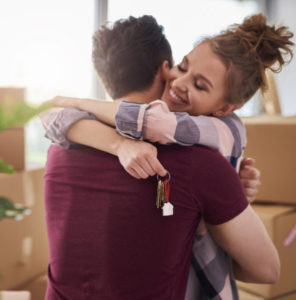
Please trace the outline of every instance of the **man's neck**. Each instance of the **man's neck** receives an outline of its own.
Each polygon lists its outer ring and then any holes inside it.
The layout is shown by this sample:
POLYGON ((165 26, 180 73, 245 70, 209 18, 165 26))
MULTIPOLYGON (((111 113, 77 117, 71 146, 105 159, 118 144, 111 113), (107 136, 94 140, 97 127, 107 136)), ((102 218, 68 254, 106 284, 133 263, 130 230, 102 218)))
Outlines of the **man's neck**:
POLYGON ((144 103, 148 103, 154 100, 156 100, 155 96, 150 94, 146 92, 134 92, 117 99, 114 100, 124 100, 129 102, 144 103))
POLYGON ((129 102, 144 103, 149 103, 157 99, 160 99, 161 95, 160 92, 161 92, 159 88, 152 86, 152 87, 146 90, 132 92, 122 97, 115 99, 116 100, 124 100, 129 102))

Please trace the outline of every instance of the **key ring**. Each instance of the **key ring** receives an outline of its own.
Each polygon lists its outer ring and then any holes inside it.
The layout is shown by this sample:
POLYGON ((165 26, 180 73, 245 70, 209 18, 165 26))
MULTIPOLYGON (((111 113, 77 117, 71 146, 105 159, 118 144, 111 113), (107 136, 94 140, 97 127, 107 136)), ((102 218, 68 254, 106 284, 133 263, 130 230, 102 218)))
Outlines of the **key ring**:
POLYGON ((168 181, 170 181, 171 177, 170 173, 167 171, 167 175, 166 175, 163 177, 162 177, 157 174, 157 180, 163 180, 160 178, 164 178, 165 181, 166 177, 168 177, 168 181))

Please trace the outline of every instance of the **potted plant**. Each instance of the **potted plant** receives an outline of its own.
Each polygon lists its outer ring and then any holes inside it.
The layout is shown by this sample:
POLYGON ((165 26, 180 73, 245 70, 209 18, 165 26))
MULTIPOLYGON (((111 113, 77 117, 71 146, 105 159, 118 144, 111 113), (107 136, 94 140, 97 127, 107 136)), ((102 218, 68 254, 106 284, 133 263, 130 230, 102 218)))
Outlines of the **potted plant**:
MULTIPOLYGON (((0 106, 0 131, 16 126, 23 125, 27 122, 33 117, 37 115, 49 107, 49 104, 41 105, 37 107, 33 107, 29 105, 24 102, 20 102, 15 105, 12 109, 8 109, 8 107, 5 103, 0 106)), ((5 195, 1 195, 1 190, 0 192, 0 222, 6 219, 22 220, 24 216, 31 213, 30 209, 21 204, 14 203, 11 199, 8 199, 5 195)), ((27 292, 0 292, 0 300, 12 299, 17 300, 17 299, 24 300, 30 299, 30 294, 27 292)), ((12 174, 14 171, 13 167, 4 161, 0 158, 0 173, 12 174)), ((15 201, 16 199, 12 199, 15 201)))

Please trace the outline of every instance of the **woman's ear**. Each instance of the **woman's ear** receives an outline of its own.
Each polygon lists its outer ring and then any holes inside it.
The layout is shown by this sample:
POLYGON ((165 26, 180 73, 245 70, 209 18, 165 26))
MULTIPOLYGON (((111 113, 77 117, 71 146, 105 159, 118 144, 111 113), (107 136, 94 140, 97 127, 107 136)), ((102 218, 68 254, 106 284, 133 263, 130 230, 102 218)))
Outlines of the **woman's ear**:
POLYGON ((225 104, 219 109, 212 114, 217 117, 222 117, 227 115, 231 113, 238 108, 238 106, 233 104, 229 104, 227 103, 225 104))

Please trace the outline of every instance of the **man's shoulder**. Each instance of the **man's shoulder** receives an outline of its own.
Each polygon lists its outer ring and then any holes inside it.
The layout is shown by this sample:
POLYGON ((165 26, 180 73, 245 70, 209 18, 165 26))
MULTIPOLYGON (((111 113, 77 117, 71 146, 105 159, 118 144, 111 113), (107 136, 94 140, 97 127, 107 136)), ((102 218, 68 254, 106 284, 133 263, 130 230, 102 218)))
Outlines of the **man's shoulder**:
POLYGON ((200 145, 186 146, 177 145, 173 144, 175 145, 157 145, 158 150, 160 155, 163 156, 168 156, 173 159, 174 157, 179 156, 183 157, 186 156, 187 161, 197 161, 200 163, 205 163, 205 159, 211 160, 213 159, 228 163, 229 164, 225 158, 216 150, 205 146, 200 145))
POLYGON ((212 177, 225 176, 228 174, 236 176, 237 174, 235 170, 229 162, 219 151, 203 146, 198 146, 196 147, 192 147, 191 151, 190 162, 193 172, 200 173, 200 170, 203 170, 204 173, 209 172, 212 177))
POLYGON ((99 164, 103 162, 117 162, 116 158, 112 155, 102 151, 82 145, 78 147, 71 149, 66 149, 56 144, 52 144, 49 148, 48 153, 47 162, 50 163, 52 162, 62 164, 69 163, 77 165, 82 165, 99 164))
POLYGON ((198 176, 202 173, 210 171, 213 174, 216 170, 219 174, 224 169, 226 173, 228 169, 230 173, 235 172, 234 168, 230 164, 218 151, 204 146, 185 146, 173 145, 167 146, 157 146, 158 150, 158 157, 160 161, 164 164, 167 169, 171 167, 177 170, 183 170, 187 169, 192 176, 198 176))

